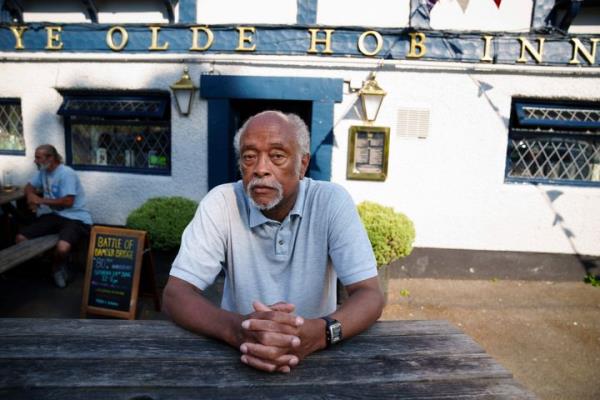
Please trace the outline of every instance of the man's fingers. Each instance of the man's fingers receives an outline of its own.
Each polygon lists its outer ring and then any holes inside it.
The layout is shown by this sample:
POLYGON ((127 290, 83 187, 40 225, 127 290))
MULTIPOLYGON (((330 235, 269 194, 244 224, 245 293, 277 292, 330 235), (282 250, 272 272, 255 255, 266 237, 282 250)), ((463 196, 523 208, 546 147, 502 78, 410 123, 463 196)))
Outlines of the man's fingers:
POLYGON ((301 341, 298 336, 291 334, 289 335, 275 332, 255 331, 257 332, 252 332, 245 336, 251 339, 247 341, 250 343, 258 343, 265 346, 275 346, 279 348, 294 349, 300 347, 301 341))
POLYGON ((242 322, 242 328, 247 331, 258 332, 272 332, 281 333, 285 335, 298 335, 298 328, 304 321, 299 316, 300 322, 297 319, 287 320, 283 322, 279 321, 274 321, 266 319, 259 319, 251 318, 242 322))
POLYGON ((268 306, 263 303, 259 301, 253 301, 253 308, 258 312, 263 311, 278 311, 288 313, 293 313, 295 310, 295 305, 287 302, 281 301, 268 306))
POLYGON ((247 316, 249 318, 245 321, 264 321, 268 323, 264 326, 269 326, 269 323, 275 323, 271 325, 272 329, 277 329, 277 324, 281 324, 288 325, 294 327, 299 327, 304 324, 304 319, 302 317, 291 314, 285 312, 275 311, 258 311, 247 316))
POLYGON ((241 361, 245 364, 257 369, 269 372, 276 372, 289 373, 292 367, 298 364, 298 362, 287 362, 282 364, 276 363, 246 354, 241 355, 241 361))
POLYGON ((279 366, 273 363, 265 361, 255 357, 245 354, 241 356, 241 361, 246 364, 254 368, 265 371, 270 372, 274 372, 279 366))
POLYGON ((292 313, 295 311, 295 305, 290 303, 282 302, 278 302, 274 304, 269 306, 270 309, 275 311, 279 311, 283 312, 292 313))
POLYGON ((252 304, 254 309, 258 312, 263 311, 271 311, 271 309, 260 301, 254 301, 252 304))
POLYGON ((288 365, 295 365, 299 362, 297 356, 288 353, 286 349, 273 346, 267 346, 255 343, 243 343, 240 347, 240 351, 244 354, 259 358, 266 361, 281 365, 285 364, 288 365))

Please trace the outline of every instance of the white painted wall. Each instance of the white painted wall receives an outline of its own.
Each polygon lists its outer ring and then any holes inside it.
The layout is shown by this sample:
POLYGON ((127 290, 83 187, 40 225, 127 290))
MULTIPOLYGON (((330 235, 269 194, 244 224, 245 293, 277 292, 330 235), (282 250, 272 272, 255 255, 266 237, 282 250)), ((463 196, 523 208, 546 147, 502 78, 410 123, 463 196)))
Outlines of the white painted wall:
POLYGON ((600 33, 600 7, 588 7, 581 10, 573 21, 569 29, 569 33, 573 34, 588 33, 600 33))
POLYGON ((349 126, 360 121, 336 115, 341 120, 336 130, 336 147, 333 159, 333 180, 342 183, 349 189, 356 201, 369 200, 379 201, 407 214, 414 220, 417 230, 416 246, 494 250, 531 251, 595 254, 600 253, 600 190, 596 188, 577 188, 564 186, 508 184, 503 182, 508 130, 507 124, 512 96, 566 97, 584 99, 597 99, 600 82, 597 78, 515 75, 511 73, 482 75, 435 70, 433 71, 379 73, 377 78, 381 86, 388 91, 377 124, 394 128, 397 108, 429 108, 431 112, 430 134, 426 139, 398 137, 392 128, 389 175, 385 183, 353 181, 346 181, 347 133, 349 126), (478 96, 478 81, 492 85, 487 98, 478 96), (549 190, 559 190, 562 194, 553 204, 546 195, 549 190), (563 218, 563 223, 555 224, 557 213, 563 218), (575 236, 569 239, 564 229, 570 230, 575 236))
POLYGON ((23 0, 21 3, 24 9, 23 18, 26 23, 35 22, 66 22, 70 23, 89 22, 86 15, 84 6, 82 2, 75 0, 64 0, 60 2, 52 2, 37 0, 23 0))
MULTIPOLYGON (((0 156, 0 169, 11 168, 14 172, 15 185, 24 185, 35 172, 33 161, 35 148, 42 143, 53 143, 61 154, 65 154, 65 136, 62 118, 56 113, 62 102, 62 97, 55 88, 116 89, 148 89, 169 90, 169 85, 181 76, 182 64, 90 63, 30 63, 22 64, 0 63, 0 75, 12 78, 0 80, 0 96, 22 98, 23 125, 26 147, 26 156, 0 156)), ((108 224, 123 224, 129 212, 143 203, 147 198, 159 196, 181 195, 195 199, 201 198, 207 191, 207 175, 206 114, 205 105, 196 95, 190 117, 180 118, 172 98, 172 176, 156 176, 122 173, 111 173, 91 171, 77 171, 87 193, 89 206, 96 222, 108 224)), ((190 73, 196 77, 200 74, 201 67, 190 65, 190 73)))
MULTIPOLYGON (((401 61, 389 64, 377 77, 381 86, 388 91, 377 124, 392 127, 389 173, 386 182, 346 181, 346 169, 349 126, 360 123, 355 93, 345 93, 343 102, 335 106, 335 144, 333 152, 332 180, 345 186, 356 201, 370 200, 391 206, 407 214, 415 223, 417 230, 416 246, 471 249, 600 254, 600 189, 594 188, 543 185, 535 186, 503 183, 511 97, 516 96, 554 97, 597 100, 600 92, 600 74, 579 76, 574 68, 569 73, 555 74, 556 68, 502 67, 484 73, 468 72, 469 65, 401 61), (400 137, 396 128, 398 111, 402 109, 430 109, 430 134, 424 139, 400 137), (560 191, 561 195, 552 203, 547 196, 549 190, 560 191), (478 81, 492 86, 484 95, 479 93, 478 81)), ((24 184, 34 172, 33 155, 35 147, 43 143, 54 143, 64 155, 64 129, 62 118, 56 114, 62 99, 57 89, 166 89, 181 76, 182 64, 173 58, 145 56, 146 61, 119 61, 119 56, 96 56, 82 62, 69 61, 69 55, 49 55, 50 61, 3 61, 0 65, 0 82, 0 96, 21 98, 27 156, 0 156, 0 169, 13 169, 15 184, 24 184)), ((129 212, 151 197, 180 195, 199 200, 207 192, 207 103, 196 96, 190 117, 180 117, 172 102, 172 177, 84 171, 78 172, 87 192, 93 216, 98 223, 123 224, 129 212)), ((235 75, 328 77, 360 81, 368 76, 368 61, 297 57, 270 57, 233 56, 234 62, 225 57, 189 56, 190 74, 194 80, 213 62, 216 74, 235 75)), ((441 0, 432 11, 432 25, 435 29, 486 30, 528 30, 532 0, 504 0, 499 10, 491 0, 472 0, 464 13, 456 0, 441 0)), ((296 0, 258 0, 250 3, 230 0, 198 0, 198 20, 202 23, 296 23, 296 0)), ((332 25, 405 26, 409 5, 408 0, 372 0, 365 12, 363 1, 319 0, 318 23, 332 25)), ((102 22, 122 22, 122 14, 117 12, 114 20, 101 15, 102 22)), ((139 23, 149 17, 139 10, 133 17, 139 23)), ((102 6, 118 1, 106 0, 102 6)))
MULTIPOLYGON (((568 97, 580 99, 596 99, 600 88, 600 78, 501 72, 480 74, 440 69, 402 69, 382 72, 376 77, 387 92, 377 124, 392 127, 389 172, 386 182, 346 181, 348 127, 360 123, 355 93, 345 93, 343 102, 335 106, 335 144, 333 153, 332 180, 345 186, 356 201, 371 200, 390 206, 407 214, 415 223, 417 231, 416 245, 424 247, 600 254, 600 190, 596 188, 538 185, 504 184, 504 170, 507 139, 507 120, 512 96, 568 97), (395 129, 398 108, 414 108, 430 109, 430 132, 426 139, 399 137, 395 129), (479 96, 477 81, 492 85, 486 96, 479 96), (552 203, 546 193, 551 189, 563 193, 552 203), (561 223, 555 223, 557 213, 563 218, 561 223), (565 228, 573 233, 572 239, 565 234, 565 228)), ((11 167, 14 171, 16 184, 24 184, 34 172, 33 153, 36 146, 47 142, 54 143, 64 155, 64 129, 61 117, 56 114, 62 100, 55 88, 142 89, 165 89, 181 75, 182 64, 105 62, 99 63, 0 63, 0 74, 13 79, 0 81, 0 92, 3 97, 20 97, 22 101, 27 157, 0 156, 0 169, 11 167)), ((196 98, 190 117, 180 117, 172 104, 173 171, 170 177, 84 171, 79 174, 88 194, 90 207, 97 223, 122 224, 129 212, 148 198, 157 196, 180 195, 199 200, 207 192, 206 102, 196 98)), ((217 62, 214 67, 219 74, 324 77, 363 80, 368 71, 357 69, 336 69, 323 66, 295 68, 291 64, 285 67, 221 64, 217 62)), ((195 81, 206 66, 191 63, 190 73, 195 81)), ((406 68, 421 65, 416 61, 408 64, 406 68)))
POLYGON ((493 0, 469 0, 467 7, 463 10, 458 0, 439 0, 430 12, 430 16, 431 20, 430 24, 433 29, 448 30, 457 30, 498 31, 528 31, 531 25, 533 0, 503 0, 498 8, 493 0))
POLYGON ((296 0, 256 0, 250 1, 228 0, 197 0, 197 22, 204 24, 213 24, 240 23, 253 25, 256 24, 295 24, 297 17, 297 4, 296 0))
MULTIPOLYGON (((432 29, 499 31, 527 31, 531 23, 533 0, 503 0, 499 8, 492 0, 471 0, 466 2, 467 7, 463 10, 458 0, 439 0, 431 11, 431 25, 432 29)), ((355 26, 399 28, 409 26, 410 0, 371 0, 367 2, 360 0, 319 0, 317 14, 317 24, 332 26, 355 26)), ((203 24, 225 24, 229 23, 250 24, 295 24, 297 15, 297 0, 254 0, 250 2, 235 0, 196 0, 197 22, 203 24)), ((139 2, 124 2, 117 0, 96 0, 99 22, 111 24, 124 23, 169 23, 162 0, 147 0, 139 2)), ((25 2, 24 22, 61 22, 65 23, 90 22, 82 3, 75 0, 59 3, 51 3, 37 0, 25 2)), ((575 22, 571 32, 598 32, 596 25, 597 15, 585 15, 581 14, 575 22)), ((176 19, 177 21, 179 6, 175 6, 176 19)))
MULTIPOLYGON (((98 12, 98 22, 114 24, 121 23, 169 23, 165 6, 162 0, 148 0, 132 2, 126 2, 119 0, 95 0, 98 12)), ((84 4, 79 0, 63 0, 59 2, 52 2, 41 0, 23 0, 23 18, 26 23, 41 22, 70 23, 82 23, 91 22, 84 4)), ((178 7, 175 7, 175 16, 177 21, 178 7)))
POLYGON ((367 2, 363 0, 319 0, 318 4, 317 23, 330 26, 354 26, 377 27, 405 27, 409 25, 410 4, 410 0, 371 0, 367 2))

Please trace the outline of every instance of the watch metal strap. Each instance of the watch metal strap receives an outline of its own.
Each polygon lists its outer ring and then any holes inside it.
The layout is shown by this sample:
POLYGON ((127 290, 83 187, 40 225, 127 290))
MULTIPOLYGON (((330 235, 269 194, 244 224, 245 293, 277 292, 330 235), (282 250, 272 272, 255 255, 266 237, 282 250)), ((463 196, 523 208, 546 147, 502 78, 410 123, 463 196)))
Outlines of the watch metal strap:
MULTIPOLYGON (((335 343, 333 340, 330 327, 332 325, 337 323, 339 326, 340 322, 336 320, 327 316, 325 316, 320 318, 326 321, 326 341, 327 347, 329 347, 333 344, 338 342, 341 341, 341 334, 339 338, 336 338, 335 343)), ((340 327, 340 335, 341 333, 341 325, 340 327)))

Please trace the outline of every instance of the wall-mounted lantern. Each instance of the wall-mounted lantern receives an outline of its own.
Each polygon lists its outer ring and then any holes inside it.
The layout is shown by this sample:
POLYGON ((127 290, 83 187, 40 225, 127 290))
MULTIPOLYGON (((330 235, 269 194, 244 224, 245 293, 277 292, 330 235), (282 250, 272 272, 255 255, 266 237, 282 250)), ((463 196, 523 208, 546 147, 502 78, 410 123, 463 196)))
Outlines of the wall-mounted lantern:
POLYGON ((375 73, 371 73, 368 79, 364 82, 363 87, 359 90, 359 95, 363 109, 364 119, 369 122, 372 122, 376 120, 377 116, 384 98, 386 96, 387 92, 381 88, 375 78, 375 73))
POLYGON ((170 86, 170 87, 173 92, 176 102, 179 113, 183 115, 188 115, 190 111, 194 93, 197 88, 193 83, 189 75, 188 68, 184 67, 183 73, 180 79, 176 82, 170 86))

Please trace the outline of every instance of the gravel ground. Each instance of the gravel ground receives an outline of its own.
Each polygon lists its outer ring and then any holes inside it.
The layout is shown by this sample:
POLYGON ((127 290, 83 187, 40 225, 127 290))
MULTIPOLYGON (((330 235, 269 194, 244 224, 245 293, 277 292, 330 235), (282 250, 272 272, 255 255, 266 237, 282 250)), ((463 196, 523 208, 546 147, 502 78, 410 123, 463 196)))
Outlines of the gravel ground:
POLYGON ((441 319, 450 321, 473 338, 496 360, 514 374, 514 378, 542 399, 573 400, 600 399, 600 288, 580 282, 568 282, 496 280, 410 279, 395 279, 390 281, 388 303, 381 318, 387 320, 410 319, 441 319))

